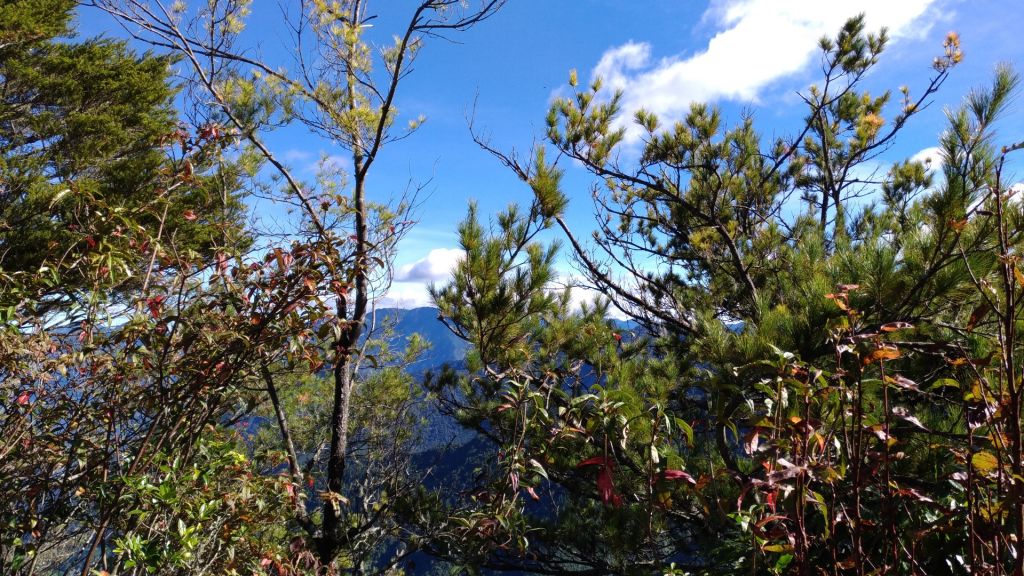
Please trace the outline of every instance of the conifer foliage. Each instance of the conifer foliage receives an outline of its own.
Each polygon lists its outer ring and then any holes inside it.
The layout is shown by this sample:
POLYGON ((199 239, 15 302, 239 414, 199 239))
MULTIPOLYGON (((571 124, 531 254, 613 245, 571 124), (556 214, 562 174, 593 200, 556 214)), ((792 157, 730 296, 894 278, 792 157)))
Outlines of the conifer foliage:
POLYGON ((449 540, 476 543, 459 553, 481 565, 549 573, 1010 574, 1021 571, 1020 437, 1018 260, 1020 205, 1002 171, 1019 146, 995 129, 1020 84, 1016 72, 1001 66, 991 85, 969 94, 940 137, 943 161, 938 178, 913 161, 865 179, 864 164, 877 158, 929 102, 962 57, 958 35, 950 33, 923 87, 874 96, 861 87, 885 50, 887 35, 868 33, 860 16, 820 43, 823 80, 803 94, 808 114, 792 136, 766 142, 748 116, 731 128, 716 108, 695 103, 683 120, 669 127, 643 109, 629 123, 620 116, 620 94, 609 94, 598 79, 585 88, 571 75, 572 96, 554 101, 547 116, 547 142, 526 159, 481 144, 523 180, 534 194, 529 210, 508 209, 490 234, 482 233, 473 210, 460 230, 466 259, 435 299, 452 330, 474 343, 479 355, 466 373, 442 375, 435 387, 453 412, 495 444, 499 456, 471 498, 453 504, 449 540), (546 228, 560 229, 586 285, 599 289, 608 300, 573 316, 546 287, 526 280, 551 277, 550 251, 535 239, 546 228), (596 229, 588 242, 562 218, 571 193, 562 188, 560 161, 580 164, 596 177, 596 229), (602 316, 609 304, 636 321, 643 338, 627 342, 602 316), (640 134, 640 151, 627 149, 630 136, 640 134))

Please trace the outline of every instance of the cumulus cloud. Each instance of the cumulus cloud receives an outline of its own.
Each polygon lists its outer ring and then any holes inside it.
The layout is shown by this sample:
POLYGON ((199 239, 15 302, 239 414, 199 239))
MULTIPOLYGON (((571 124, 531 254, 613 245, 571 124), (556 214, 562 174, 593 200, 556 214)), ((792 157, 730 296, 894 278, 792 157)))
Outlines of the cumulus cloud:
POLYGON ((377 302, 377 308, 398 308, 409 309, 421 307, 432 306, 431 300, 425 284, 419 283, 400 283, 396 282, 391 288, 388 293, 377 302))
MULTIPOLYGON (((377 301, 377 308, 400 308, 409 309, 434 305, 430 297, 427 287, 431 282, 444 282, 450 278, 451 272, 456 263, 464 257, 464 251, 457 249, 442 249, 431 250, 426 257, 398 268, 394 281, 387 294, 377 301)), ((592 288, 582 285, 578 277, 570 273, 566 279, 570 288, 570 310, 579 311, 583 304, 592 305, 598 297, 602 297, 602 293, 592 288)), ((608 317, 623 320, 628 318, 614 306, 608 308, 608 317)), ((559 291, 565 288, 566 284, 557 283, 550 288, 559 291)))
POLYGON ((464 252, 460 249, 450 249, 440 248, 431 250, 426 257, 406 265, 399 267, 395 275, 395 282, 421 282, 426 283, 443 281, 449 278, 455 265, 464 257, 464 252))
MULTIPOLYGON (((643 108, 671 121, 684 115, 691 102, 725 100, 756 102, 764 89, 776 81, 796 74, 809 66, 819 52, 817 41, 823 36, 833 36, 846 19, 858 12, 865 12, 869 31, 887 27, 891 38, 920 37, 941 16, 931 9, 940 0, 863 0, 855 4, 840 0, 722 0, 713 2, 701 22, 718 30, 703 50, 691 55, 677 55, 655 60, 652 56, 652 45, 641 42, 632 42, 607 50, 593 69, 593 77, 601 76, 609 90, 623 90, 624 118, 631 118, 636 110, 643 108)), ((631 135, 635 139, 640 134, 634 131, 631 135)))
POLYGON ((911 161, 923 163, 929 173, 934 173, 942 167, 943 161, 941 149, 937 147, 929 147, 919 151, 910 158, 911 161))

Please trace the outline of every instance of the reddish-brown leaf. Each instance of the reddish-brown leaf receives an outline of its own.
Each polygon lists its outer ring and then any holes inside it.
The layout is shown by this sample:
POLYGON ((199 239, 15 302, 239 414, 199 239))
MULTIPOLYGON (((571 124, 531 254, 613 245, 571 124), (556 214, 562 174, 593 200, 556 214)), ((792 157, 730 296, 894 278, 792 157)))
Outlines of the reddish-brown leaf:
POLYGON ((892 322, 884 324, 879 328, 883 332, 893 332, 901 330, 913 328, 913 325, 907 322, 897 321, 899 322, 892 322))
POLYGON ((986 302, 983 302, 973 310, 968 321, 967 326, 968 330, 972 329, 990 312, 991 308, 986 302))
POLYGON ((613 477, 614 462, 610 459, 604 456, 596 456, 583 461, 578 464, 577 468, 594 465, 599 467, 596 484, 598 489, 599 497, 604 504, 608 504, 618 507, 621 505, 621 497, 615 493, 613 477))
POLYGON ((692 485, 696 485, 695 479, 689 474, 681 470, 669 469, 671 470, 664 470, 661 474, 665 480, 682 480, 692 485))
POLYGON ((610 461, 607 457, 601 456, 595 456, 581 462, 577 466, 577 468, 594 465, 605 466, 609 465, 610 461))

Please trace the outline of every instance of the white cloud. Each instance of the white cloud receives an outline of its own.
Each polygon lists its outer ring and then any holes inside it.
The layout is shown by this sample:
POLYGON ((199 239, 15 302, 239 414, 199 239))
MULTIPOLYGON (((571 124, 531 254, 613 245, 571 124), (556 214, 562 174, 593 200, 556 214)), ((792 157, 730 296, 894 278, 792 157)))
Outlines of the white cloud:
POLYGON ((420 282, 424 283, 445 281, 449 278, 455 265, 464 257, 464 252, 460 249, 437 248, 430 251, 426 257, 411 263, 399 267, 395 275, 395 282, 420 282))
MULTIPOLYGON (((712 3, 701 23, 719 29, 703 50, 689 56, 677 55, 655 61, 652 57, 652 46, 646 43, 632 42, 607 50, 593 70, 593 76, 602 76, 608 89, 623 91, 623 118, 630 119, 636 110, 644 108, 659 115, 666 122, 683 117, 691 102, 726 100, 756 102, 764 89, 774 82, 802 71, 812 63, 819 52, 817 41, 823 36, 834 36, 845 20, 859 12, 866 13, 868 31, 888 26, 890 38, 919 37, 940 16, 937 10, 927 10, 939 0, 864 0, 854 3, 843 0, 724 0, 712 3)), ((635 131, 630 135, 635 139, 640 134, 635 131)))
POLYGON ((284 151, 282 155, 283 160, 287 162, 302 162, 307 161, 313 156, 309 151, 293 148, 292 148, 284 151))
POLYGON ((296 148, 290 148, 281 153, 281 159, 288 163, 293 164, 304 174, 313 175, 322 171, 328 173, 340 171, 351 173, 353 164, 349 156, 341 154, 327 154, 322 150, 316 154, 308 150, 296 148))
MULTIPOLYGON (((409 309, 434 305, 430 297, 427 287, 430 282, 444 282, 450 278, 451 270, 458 261, 464 257, 464 251, 457 249, 434 249, 425 257, 412 263, 399 267, 394 281, 386 295, 377 301, 377 308, 400 308, 409 309)), ((584 303, 591 306, 602 293, 592 288, 579 285, 579 278, 569 273, 568 280, 570 287, 570 310, 579 311, 584 303)), ((613 306, 608 306, 608 318, 623 320, 629 318, 613 306)), ((565 284, 559 283, 550 288, 559 291, 565 288, 565 284)))
POLYGON ((392 284, 389 290, 377 303, 378 308, 412 308, 433 306, 427 287, 431 283, 442 284, 450 279, 454 267, 464 256, 464 252, 459 249, 437 248, 429 251, 425 257, 406 264, 397 266, 392 284))
MULTIPOLYGON (((597 298, 602 298, 608 301, 608 297, 599 291, 589 287, 575 285, 570 288, 570 309, 574 311, 579 311, 584 304, 592 306, 597 298)), ((606 317, 619 320, 625 320, 629 318, 613 305, 609 305, 606 317)))
POLYGON ((602 78, 604 85, 611 90, 625 90, 629 85, 631 80, 628 73, 647 67, 650 60, 651 46, 646 43, 630 42, 626 44, 609 50, 604 53, 593 71, 592 76, 602 78))
POLYGON ((927 172, 934 173, 941 169, 943 161, 941 149, 937 147, 929 147, 919 151, 910 158, 911 161, 924 163, 927 172))
POLYGON ((378 300, 377 305, 378 308, 400 308, 407 309, 430 306, 433 305, 425 284, 421 283, 405 282, 395 282, 385 296, 378 300))

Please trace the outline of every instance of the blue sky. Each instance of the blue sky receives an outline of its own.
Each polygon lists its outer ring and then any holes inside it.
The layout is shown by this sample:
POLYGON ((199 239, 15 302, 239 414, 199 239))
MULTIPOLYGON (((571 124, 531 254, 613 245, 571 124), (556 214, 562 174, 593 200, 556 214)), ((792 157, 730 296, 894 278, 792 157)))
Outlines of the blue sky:
MULTIPOLYGON (((569 69, 577 69, 582 80, 601 74, 610 86, 624 90, 627 112, 642 106, 670 121, 681 116, 692 100, 714 102, 733 123, 745 109, 754 113, 757 128, 764 135, 786 135, 797 131, 803 112, 796 94, 818 80, 816 39, 835 33, 846 18, 864 11, 871 29, 888 26, 892 42, 866 86, 876 93, 907 84, 913 93, 927 85, 932 58, 940 53, 943 37, 952 30, 960 34, 965 57, 932 105, 907 129, 886 158, 895 162, 933 146, 943 125, 943 108, 956 106, 969 88, 987 83, 997 62, 1008 62, 1024 72, 1024 2, 1013 0, 715 0, 709 1, 513 0, 493 18, 452 40, 427 42, 396 100, 406 118, 424 115, 428 122, 413 136, 383 150, 369 180, 371 195, 381 200, 400 195, 411 183, 426 183, 426 199, 416 217, 418 223, 399 249, 395 285, 380 305, 427 305, 426 283, 443 280, 457 255, 455 226, 464 217, 468 200, 477 200, 482 215, 492 214, 512 202, 529 202, 529 192, 511 173, 472 142, 466 120, 473 113, 476 127, 496 148, 524 152, 543 136, 545 114, 552 97, 565 92, 569 69)), ((285 130, 269 139, 278 154, 307 176, 321 156, 344 155, 344 151, 295 130, 285 130)), ((255 0, 247 39, 269 54, 283 41, 278 6, 269 0, 255 0)), ((584 237, 591 227, 590 178, 579 170, 567 165, 566 188, 572 199, 567 219, 584 237)), ((407 0, 388 0, 375 4, 381 15, 373 32, 387 38, 399 29, 407 0)), ((83 32, 117 34, 108 18, 89 12, 82 14, 83 32)), ((1013 116, 1003 124, 1008 139, 1024 137, 1024 102, 1019 102, 1013 116)))

